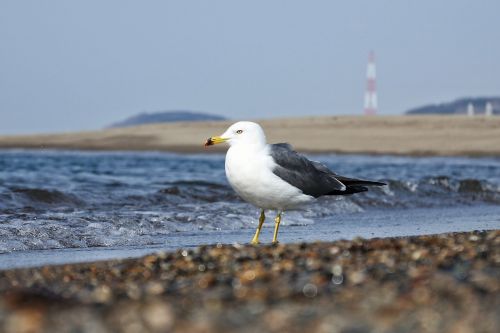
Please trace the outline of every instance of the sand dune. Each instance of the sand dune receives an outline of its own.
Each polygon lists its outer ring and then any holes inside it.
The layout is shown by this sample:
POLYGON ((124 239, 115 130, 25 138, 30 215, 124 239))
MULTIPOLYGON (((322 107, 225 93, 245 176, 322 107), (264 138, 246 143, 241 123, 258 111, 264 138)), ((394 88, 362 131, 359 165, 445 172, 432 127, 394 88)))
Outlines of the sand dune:
MULTIPOLYGON (((463 116, 380 116, 374 117, 352 116, 287 118, 257 121, 262 124, 267 134, 269 142, 290 142, 298 151, 318 153, 332 152, 343 153, 396 154, 413 155, 462 155, 491 156, 500 155, 500 117, 480 117, 470 118, 463 116)), ((42 149, 51 148, 101 150, 157 150, 181 152, 206 152, 221 151, 222 147, 214 149, 205 149, 202 144, 208 136, 221 134, 233 121, 201 122, 159 124, 117 129, 59 134, 14 136, 0 136, 0 148, 35 148, 42 149)))

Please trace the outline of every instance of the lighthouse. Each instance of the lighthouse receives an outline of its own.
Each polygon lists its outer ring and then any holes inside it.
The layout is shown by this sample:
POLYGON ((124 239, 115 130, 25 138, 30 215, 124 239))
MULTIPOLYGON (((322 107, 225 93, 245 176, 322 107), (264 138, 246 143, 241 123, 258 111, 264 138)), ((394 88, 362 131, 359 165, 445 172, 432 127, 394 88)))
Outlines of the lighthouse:
POLYGON ((366 74, 366 87, 364 99, 364 115, 376 115, 378 106, 377 100, 376 83, 376 75, 375 56, 374 51, 370 51, 369 56, 366 74))

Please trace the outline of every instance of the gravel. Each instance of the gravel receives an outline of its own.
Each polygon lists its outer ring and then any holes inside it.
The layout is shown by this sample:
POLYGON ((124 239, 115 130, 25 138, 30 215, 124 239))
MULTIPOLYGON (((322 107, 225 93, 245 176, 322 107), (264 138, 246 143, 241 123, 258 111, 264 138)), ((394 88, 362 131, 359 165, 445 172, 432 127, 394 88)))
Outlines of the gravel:
POLYGON ((500 230, 492 231, 395 238, 261 246, 239 245, 214 245, 168 253, 161 253, 137 259, 0 271, 0 332, 194 332, 336 332, 349 333, 376 332, 500 332, 500 230))

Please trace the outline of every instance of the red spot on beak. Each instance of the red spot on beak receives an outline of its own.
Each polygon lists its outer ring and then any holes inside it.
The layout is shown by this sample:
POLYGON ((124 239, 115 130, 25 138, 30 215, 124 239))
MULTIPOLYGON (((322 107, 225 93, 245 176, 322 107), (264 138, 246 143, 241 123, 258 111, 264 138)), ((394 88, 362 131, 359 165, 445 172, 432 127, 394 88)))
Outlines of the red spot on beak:
POLYGON ((214 144, 212 140, 212 138, 208 138, 205 143, 204 146, 206 147, 210 146, 214 144))

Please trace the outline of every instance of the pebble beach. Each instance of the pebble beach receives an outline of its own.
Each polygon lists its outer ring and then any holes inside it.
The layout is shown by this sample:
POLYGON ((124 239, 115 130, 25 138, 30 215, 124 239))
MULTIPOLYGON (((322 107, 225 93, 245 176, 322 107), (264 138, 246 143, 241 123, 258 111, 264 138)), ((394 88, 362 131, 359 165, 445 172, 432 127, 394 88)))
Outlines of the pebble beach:
POLYGON ((499 332, 500 325, 500 230, 489 231, 395 238, 358 239, 332 242, 251 246, 219 244, 146 256, 139 259, 133 259, 0 271, 0 332, 39 332, 329 332, 499 332))

